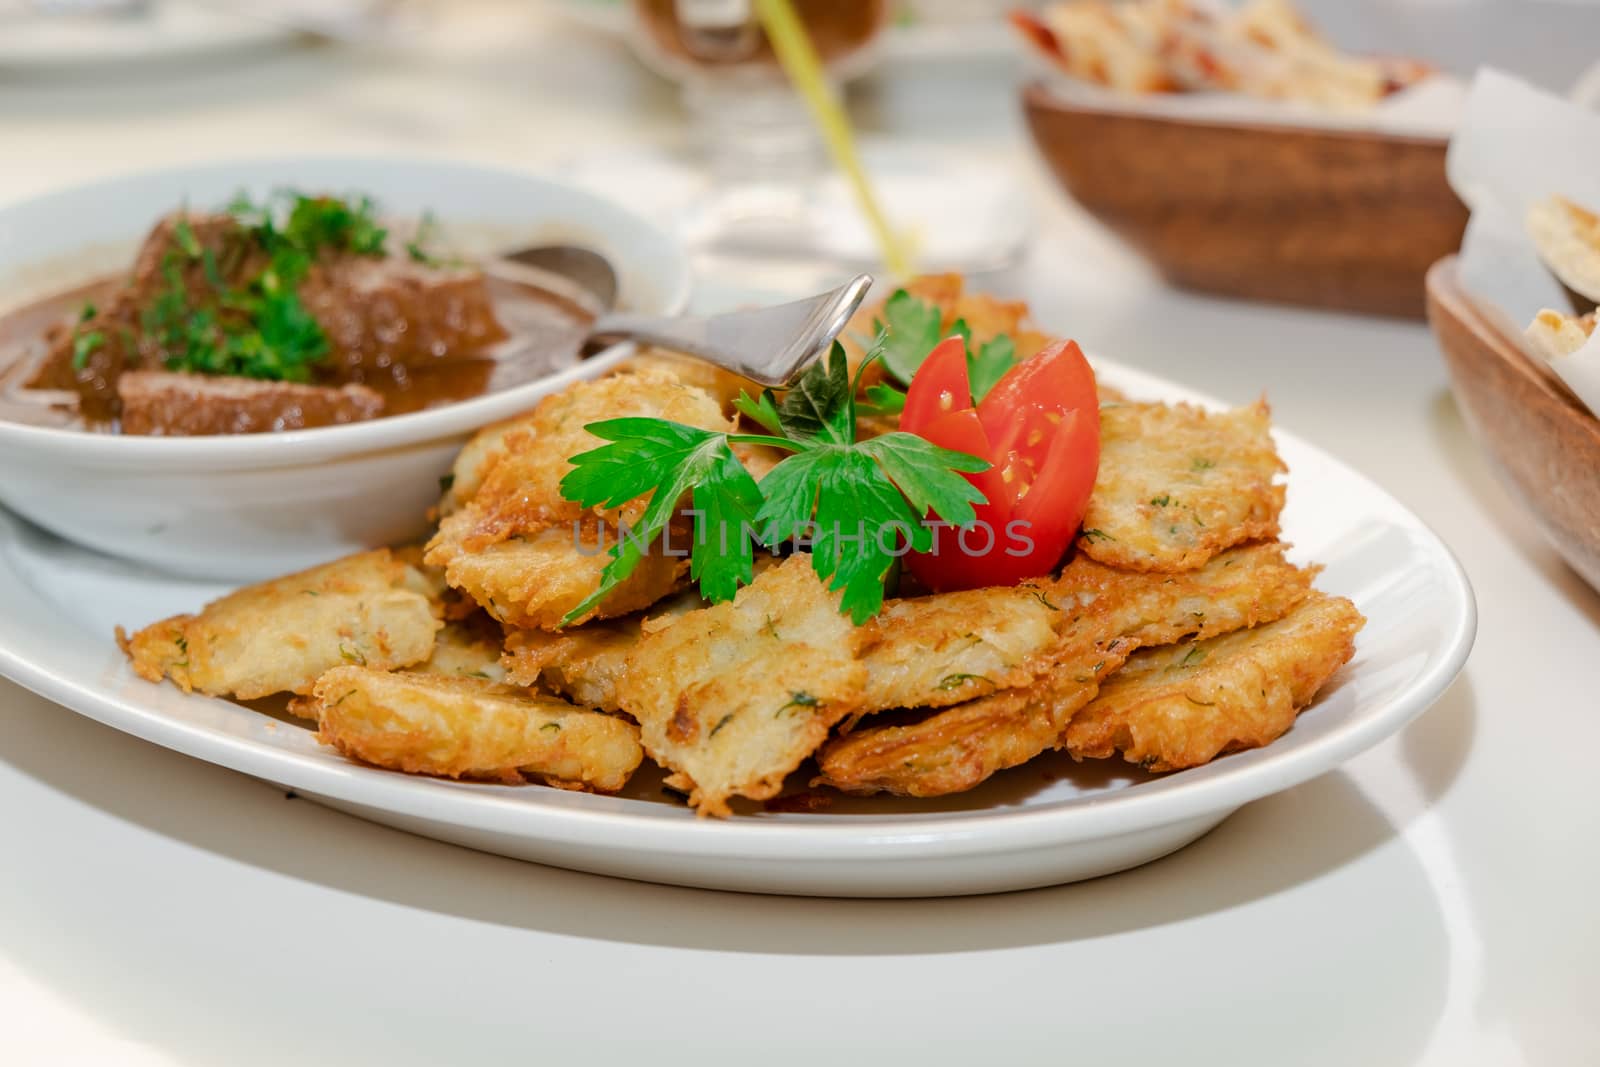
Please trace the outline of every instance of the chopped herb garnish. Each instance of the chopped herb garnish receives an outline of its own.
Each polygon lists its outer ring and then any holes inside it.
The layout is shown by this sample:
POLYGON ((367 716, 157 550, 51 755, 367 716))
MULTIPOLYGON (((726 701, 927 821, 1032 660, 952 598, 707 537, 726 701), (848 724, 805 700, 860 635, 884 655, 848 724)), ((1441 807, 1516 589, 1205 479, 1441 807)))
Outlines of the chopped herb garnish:
POLYGON ((1203 661, 1206 655, 1206 650, 1198 646, 1192 646, 1185 655, 1179 662, 1178 666, 1183 667, 1187 667, 1203 661))
POLYGON ((780 717, 790 708, 799 707, 814 708, 820 705, 818 698, 804 691, 792 692, 791 699, 777 710, 774 717, 780 717))
POLYGON ((1215 465, 1215 461, 1205 457, 1195 457, 1192 461, 1192 470, 1197 472, 1212 469, 1215 465))
POLYGON ((95 304, 91 302, 86 302, 80 310, 78 321, 81 323, 86 322, 93 318, 97 313, 97 309, 95 304))
POLYGON ((104 333, 98 329, 76 334, 73 339, 72 350, 72 365, 75 370, 84 370, 92 354, 104 345, 105 339, 104 333))
POLYGON ((1090 541, 1114 541, 1117 539, 1112 536, 1099 529, 1086 529, 1081 532, 1081 537, 1090 541))
POLYGON ((1024 585, 1024 588, 1028 590, 1030 594, 1044 606, 1050 610, 1055 611, 1060 611, 1059 606, 1052 602, 1044 592, 1036 587, 1024 585))
POLYGON ((995 683, 990 679, 984 676, 965 673, 959 673, 946 676, 939 681, 936 688, 942 691, 950 691, 956 689, 969 682, 975 681, 982 682, 994 687, 995 683))
MULTIPOLYGON (((240 195, 227 207, 252 246, 267 255, 258 274, 232 286, 218 262, 218 251, 200 239, 186 215, 173 224, 173 247, 160 261, 162 285, 141 317, 141 329, 161 347, 163 364, 169 370, 294 382, 310 381, 312 367, 330 354, 328 338, 299 296, 299 287, 323 251, 382 256, 387 232, 377 224, 374 205, 365 197, 353 200, 286 193, 262 205, 240 195), (212 292, 208 295, 193 291, 185 275, 197 263, 212 292)), ((221 254, 236 266, 241 252, 230 236, 221 254)))
POLYGON ((1159 507, 1167 507, 1170 503, 1170 496, 1165 494, 1151 499, 1150 503, 1154 506, 1159 507))
POLYGON ((175 225, 173 231, 175 241, 182 252, 191 259, 199 259, 202 254, 201 246, 186 215, 179 217, 175 225))
POLYGON ((733 714, 729 713, 721 718, 713 727, 709 732, 708 737, 713 737, 733 718, 733 714))
POLYGON ((542 732, 560 732, 562 728, 560 723, 552 722, 542 724, 540 728, 542 732))
POLYGON ((436 229, 436 220, 431 212, 424 212, 413 239, 405 244, 405 249, 409 257, 414 261, 430 267, 444 266, 444 261, 430 253, 427 249, 436 229))
POLYGON ((341 657, 347 662, 361 666, 365 666, 367 663, 365 656, 357 649, 350 648, 341 642, 339 649, 341 657))

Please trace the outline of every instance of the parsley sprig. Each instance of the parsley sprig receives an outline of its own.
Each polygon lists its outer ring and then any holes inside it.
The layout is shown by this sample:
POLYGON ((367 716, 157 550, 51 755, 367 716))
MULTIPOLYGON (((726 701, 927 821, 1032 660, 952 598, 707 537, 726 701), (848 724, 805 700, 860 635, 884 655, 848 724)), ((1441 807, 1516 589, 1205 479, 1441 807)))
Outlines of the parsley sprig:
POLYGON ((906 388, 934 347, 950 336, 961 336, 968 348, 968 369, 973 403, 980 401, 1017 362, 1014 341, 1006 335, 997 335, 973 352, 971 329, 963 319, 957 319, 947 331, 942 325, 943 313, 937 305, 923 301, 903 288, 890 295, 884 306, 883 319, 875 321, 884 366, 895 383, 880 383, 869 386, 865 393, 869 412, 875 414, 897 414, 904 408, 906 388))
MULTIPOLYGON (((904 545, 923 552, 932 547, 932 530, 921 521, 928 514, 958 526, 972 522, 983 496, 961 473, 988 469, 986 460, 937 447, 912 433, 896 432, 858 441, 856 396, 860 372, 852 381, 843 349, 837 345, 780 398, 769 389, 756 398, 741 394, 735 407, 767 434, 716 433, 653 418, 612 419, 589 425, 587 430, 609 443, 571 458, 573 468, 561 482, 562 495, 586 507, 614 507, 653 492, 639 523, 615 544, 598 589, 565 618, 568 623, 586 615, 637 566, 645 551, 679 514, 680 501, 688 494, 698 518, 691 554, 691 572, 708 601, 726 601, 753 575, 753 541, 775 549, 788 542, 809 542, 813 568, 830 589, 842 591, 841 610, 860 625, 882 607, 885 584, 904 545), (758 484, 731 451, 739 443, 770 446, 790 453, 758 484)), ((867 362, 884 355, 880 345, 867 362)))

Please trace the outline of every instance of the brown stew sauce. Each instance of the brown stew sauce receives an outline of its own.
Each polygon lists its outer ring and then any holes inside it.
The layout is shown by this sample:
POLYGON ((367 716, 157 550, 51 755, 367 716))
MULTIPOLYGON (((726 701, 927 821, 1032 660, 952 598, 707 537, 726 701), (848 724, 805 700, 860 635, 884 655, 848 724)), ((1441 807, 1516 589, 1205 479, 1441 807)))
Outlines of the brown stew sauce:
MULTIPOLYGON (((369 374, 360 382, 383 396, 382 417, 417 412, 517 387, 565 368, 580 360, 592 316, 558 296, 489 276, 485 280, 496 317, 509 336, 504 342, 459 357, 445 356, 421 365, 394 365, 384 374, 369 374)), ((70 329, 83 305, 110 301, 125 275, 117 274, 40 299, 0 315, 0 420, 39 426, 117 433, 117 423, 84 420, 74 393, 26 387, 61 332, 70 329)))

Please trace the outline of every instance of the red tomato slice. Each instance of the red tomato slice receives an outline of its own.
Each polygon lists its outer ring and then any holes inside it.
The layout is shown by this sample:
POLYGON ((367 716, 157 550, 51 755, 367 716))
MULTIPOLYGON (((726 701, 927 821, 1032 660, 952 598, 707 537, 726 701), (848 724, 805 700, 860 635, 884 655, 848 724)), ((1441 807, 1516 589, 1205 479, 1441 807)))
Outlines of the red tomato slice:
MULTIPOLYGON (((934 550, 928 553, 909 553, 906 559, 907 565, 923 584, 936 591, 974 587, 996 583, 985 579, 989 552, 973 554, 963 550, 960 531, 942 525, 934 530, 934 550)), ((966 535, 966 544, 973 549, 985 548, 986 531, 992 531, 996 539, 1003 538, 1010 518, 1010 495, 998 468, 992 467, 985 471, 964 475, 989 501, 974 507, 976 528, 966 535)), ((969 407, 944 414, 917 431, 918 435, 938 446, 985 458, 991 453, 991 447, 975 409, 969 407)))
MULTIPOLYGON (((1063 414, 1068 410, 1089 409, 1098 410, 1098 396, 1094 374, 1076 341, 1062 341, 1051 345, 1011 369, 996 383, 979 407, 981 420, 992 439, 1002 437, 1001 428, 1007 426, 1017 413, 1033 406, 1063 414)), ((1027 447, 1038 450, 1040 457, 1048 447, 1048 442, 1024 442, 1027 447)))
POLYGON ((941 446, 981 456, 993 464, 990 470, 968 477, 990 501, 975 509, 979 526, 964 536, 942 529, 935 553, 909 555, 907 565, 928 586, 938 591, 1007 584, 1050 573, 1064 556, 1083 517, 1099 466, 1099 400, 1092 370, 1074 342, 1054 344, 1008 372, 976 409, 959 407, 960 398, 971 399, 963 344, 954 338, 936 348, 912 383, 900 426, 941 446))
POLYGON ((918 434, 940 417, 960 410, 973 408, 965 342, 958 335, 944 340, 932 350, 915 375, 907 390, 905 406, 900 419, 901 427, 918 434))

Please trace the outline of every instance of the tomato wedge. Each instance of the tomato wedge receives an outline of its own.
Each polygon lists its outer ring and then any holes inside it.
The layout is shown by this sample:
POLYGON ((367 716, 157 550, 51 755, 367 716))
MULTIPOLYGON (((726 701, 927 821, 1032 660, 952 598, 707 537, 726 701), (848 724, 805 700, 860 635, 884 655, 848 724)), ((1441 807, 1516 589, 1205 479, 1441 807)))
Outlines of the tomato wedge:
POLYGON ((938 445, 979 456, 994 465, 989 470, 966 476, 988 499, 976 510, 975 526, 961 531, 942 529, 932 552, 909 554, 907 564, 924 584, 937 591, 1010 584, 1051 573, 1064 557, 1083 518, 1098 470, 1100 438, 1098 396, 1093 372, 1075 341, 1053 344, 1009 371, 980 403, 973 405, 964 342, 958 337, 943 341, 929 356, 910 384, 900 426, 938 445))

